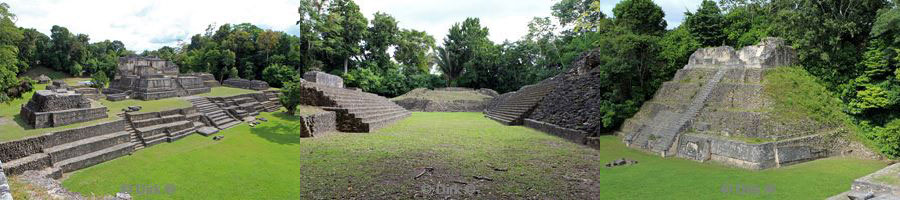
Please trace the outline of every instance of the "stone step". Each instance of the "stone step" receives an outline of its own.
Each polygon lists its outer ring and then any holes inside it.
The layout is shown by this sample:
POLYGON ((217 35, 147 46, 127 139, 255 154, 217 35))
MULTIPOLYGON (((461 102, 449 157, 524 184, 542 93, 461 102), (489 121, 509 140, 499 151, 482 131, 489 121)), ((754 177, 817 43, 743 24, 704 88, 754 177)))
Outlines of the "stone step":
POLYGON ((58 179, 62 178, 63 173, 61 169, 56 167, 53 167, 51 166, 38 171, 38 174, 46 178, 54 179, 58 179))
POLYGON ((110 134, 88 138, 45 149, 43 150, 51 157, 51 161, 55 163, 90 152, 92 152, 100 150, 123 143, 128 143, 130 140, 131 134, 127 132, 123 131, 110 134))
POLYGON ((368 126, 369 132, 382 128, 392 123, 400 120, 410 116, 411 115, 408 111, 404 113, 397 113, 392 115, 388 117, 382 118, 378 120, 373 121, 365 122, 368 126))
POLYGON ((380 114, 393 112, 402 111, 406 111, 406 110, 398 108, 383 108, 385 109, 375 110, 362 111, 354 112, 348 112, 352 114, 357 118, 367 118, 373 116, 379 115, 380 114))
POLYGON ((170 142, 170 143, 181 139, 195 133, 196 131, 196 125, 195 127, 177 132, 168 134, 167 141, 170 142))
POLYGON ((192 122, 188 121, 178 121, 170 123, 155 125, 147 127, 138 128, 138 132, 141 137, 144 138, 153 136, 165 133, 167 131, 173 131, 182 130, 193 126, 192 122))
POLYGON ((234 126, 240 124, 240 121, 231 121, 233 122, 229 122, 225 124, 219 125, 216 126, 221 130, 223 130, 234 126))
POLYGON ((183 121, 186 119, 184 115, 177 114, 175 115, 170 115, 162 117, 135 121, 131 122, 133 123, 131 124, 139 129, 145 127, 161 124, 174 122, 175 121, 183 121))
POLYGON ((2 163, 2 169, 8 176, 21 174, 26 171, 33 170, 38 170, 50 166, 51 162, 49 155, 45 153, 38 153, 34 154, 21 158, 5 162, 2 163))
POLYGON ((147 138, 143 138, 141 144, 143 144, 143 146, 148 147, 168 141, 167 140, 167 138, 165 134, 159 134, 147 138))
POLYGON ((129 143, 125 143, 114 146, 98 151, 93 152, 76 157, 65 160, 54 164, 54 166, 62 170, 62 172, 70 172, 88 167, 110 160, 126 155, 133 153, 133 145, 129 143))
POLYGON ((394 111, 390 111, 379 113, 371 113, 360 116, 361 115, 354 115, 355 117, 360 119, 364 122, 372 120, 375 120, 383 118, 392 116, 399 113, 405 113, 409 111, 403 110, 392 110, 394 111))
POLYGON ((507 125, 512 125, 512 120, 509 119, 496 117, 491 115, 487 115, 487 117, 502 124, 507 125))

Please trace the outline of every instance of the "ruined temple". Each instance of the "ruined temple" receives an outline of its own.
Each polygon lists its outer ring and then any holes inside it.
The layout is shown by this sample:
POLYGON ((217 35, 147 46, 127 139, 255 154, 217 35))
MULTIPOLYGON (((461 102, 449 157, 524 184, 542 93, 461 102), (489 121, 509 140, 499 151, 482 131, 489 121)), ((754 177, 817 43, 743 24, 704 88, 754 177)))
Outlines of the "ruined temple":
MULTIPOLYGON (((664 83, 651 100, 647 101, 633 117, 625 121, 617 133, 628 146, 665 156, 675 156, 700 161, 712 160, 743 168, 758 169, 777 167, 834 155, 843 151, 837 148, 848 141, 834 140, 835 136, 846 134, 845 128, 826 125, 810 119, 779 120, 771 115, 775 100, 764 94, 764 77, 767 70, 794 64, 797 58, 794 50, 778 38, 765 38, 759 44, 745 47, 738 50, 728 46, 699 49, 691 55, 688 64, 677 72, 672 80, 664 83)), ((599 81, 591 73, 596 61, 598 51, 590 51, 575 62, 571 70, 537 84, 524 87, 518 91, 501 95, 487 108, 486 116, 508 125, 523 125, 562 137, 577 143, 591 145, 598 135, 605 134, 600 111, 592 108, 599 106, 603 88, 594 86, 599 81)))
POLYGON ((119 100, 131 98, 145 100, 152 100, 182 96, 187 96, 210 92, 209 82, 200 76, 186 75, 179 75, 179 71, 178 66, 171 62, 162 59, 151 57, 141 57, 131 56, 120 58, 117 69, 117 73, 110 85, 104 92, 109 100, 119 100))
POLYGON ((23 105, 20 111, 20 116, 30 125, 35 128, 43 128, 60 126, 99 119, 107 118, 107 108, 98 104, 94 104, 82 94, 71 91, 61 87, 58 87, 52 90, 40 90, 35 93, 27 104, 23 105))

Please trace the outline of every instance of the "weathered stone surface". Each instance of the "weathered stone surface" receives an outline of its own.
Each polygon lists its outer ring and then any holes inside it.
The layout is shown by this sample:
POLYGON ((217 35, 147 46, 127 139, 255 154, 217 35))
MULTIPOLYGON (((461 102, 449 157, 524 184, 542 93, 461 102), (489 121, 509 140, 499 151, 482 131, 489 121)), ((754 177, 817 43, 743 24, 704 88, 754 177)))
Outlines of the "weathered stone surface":
POLYGON ((301 117, 300 124, 300 137, 313 137, 329 132, 336 131, 337 129, 336 123, 337 117, 336 113, 331 111, 327 111, 301 117))
POLYGON ((417 88, 403 95, 390 99, 395 103, 403 107, 408 110, 414 111, 431 112, 480 112, 484 111, 485 107, 493 98, 493 97, 469 88, 455 88, 451 89, 443 88, 436 88, 434 91, 426 88, 417 88))
POLYGON ((199 129, 198 128, 198 133, 199 133, 204 136, 207 136, 218 133, 219 131, 220 130, 212 127, 203 127, 199 129))
POLYGON ((41 84, 46 84, 51 82, 52 80, 51 78, 43 74, 41 75, 37 78, 38 83, 41 84))
POLYGON ((900 194, 900 184, 895 182, 885 181, 888 180, 900 178, 900 164, 893 164, 875 172, 857 179, 852 184, 849 192, 845 193, 848 194, 842 198, 833 198, 836 199, 897 199, 900 194))
POLYGON ((102 106, 92 107, 91 102, 81 94, 63 89, 56 89, 60 92, 45 90, 36 91, 28 103, 21 108, 20 115, 28 124, 35 128, 40 128, 53 127, 105 118, 107 117, 107 108, 102 106))
POLYGON ((123 131, 126 124, 125 120, 120 120, 91 126, 65 130, 27 138, 19 140, 0 143, 0 160, 8 175, 17 175, 29 170, 38 170, 53 166, 65 166, 60 169, 66 172, 90 166, 113 158, 132 153, 132 144, 128 143, 129 134, 123 131))
POLYGON ((525 119, 524 126, 538 130, 543 132, 552 134, 576 143, 581 144, 585 144, 585 140, 588 135, 587 133, 583 131, 565 128, 561 127, 551 124, 530 119, 525 119))
MULTIPOLYGON (((12 200, 12 196, 9 184, 8 183, 7 178, 2 168, 1 166, 0 168, 0 200, 12 200)), ((0 167, 1 165, 2 167, 2 162, 0 162, 0 167)))
POLYGON ((269 88, 268 84, 266 82, 258 80, 249 80, 237 78, 231 78, 233 79, 228 79, 224 81, 224 85, 230 87, 240 88, 245 89, 255 90, 259 91, 264 90, 268 90, 269 88))
POLYGON ((210 87, 206 85, 203 77, 187 75, 178 76, 178 66, 173 63, 158 58, 144 57, 122 57, 119 61, 119 65, 117 69, 118 73, 104 92, 113 100, 120 100, 124 98, 132 98, 144 100, 152 100, 182 96, 186 96, 210 92, 210 87))
POLYGON ((794 50, 785 44, 781 38, 764 38, 759 44, 745 47, 738 51, 731 47, 726 46, 722 47, 715 47, 699 49, 691 55, 689 62, 685 69, 696 68, 711 68, 731 67, 754 68, 773 68, 779 66, 791 65, 796 62, 796 54, 794 50))
POLYGON ((343 83, 343 79, 339 76, 333 75, 319 71, 310 71, 303 74, 303 78, 307 81, 321 84, 332 87, 340 88, 344 87, 343 83))

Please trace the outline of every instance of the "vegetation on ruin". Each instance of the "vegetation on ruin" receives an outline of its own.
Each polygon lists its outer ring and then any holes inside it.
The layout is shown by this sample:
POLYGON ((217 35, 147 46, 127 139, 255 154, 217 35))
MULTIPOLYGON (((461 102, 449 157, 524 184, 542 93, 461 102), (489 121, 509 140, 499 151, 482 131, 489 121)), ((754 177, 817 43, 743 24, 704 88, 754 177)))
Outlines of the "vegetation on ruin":
POLYGON ((856 127, 852 122, 851 117, 842 111, 840 99, 835 94, 829 91, 813 76, 804 69, 799 67, 779 67, 781 68, 770 69, 765 72, 763 83, 764 87, 763 91, 765 96, 774 101, 774 107, 768 110, 772 117, 785 124, 800 123, 811 120, 817 122, 826 128, 847 128, 856 133, 856 127))
POLYGON ((702 163, 676 158, 663 158, 625 147, 615 136, 601 136, 597 150, 550 135, 519 126, 504 126, 482 117, 480 113, 414 113, 412 117, 374 133, 364 134, 339 134, 316 138, 299 139, 296 118, 280 113, 262 113, 270 121, 253 128, 243 125, 223 131, 224 140, 216 141, 197 135, 172 143, 161 144, 134 154, 73 173, 62 183, 68 188, 80 193, 113 194, 124 184, 173 184, 177 191, 172 195, 137 196, 138 199, 173 199, 196 198, 198 194, 211 199, 236 198, 240 199, 323 198, 388 198, 439 197, 420 192, 424 186, 455 185, 454 181, 466 182, 479 191, 478 198, 562 198, 645 199, 665 194, 668 199, 820 199, 845 191, 854 179, 884 167, 883 162, 848 158, 828 158, 776 169, 752 171, 711 163, 702 163), (724 187, 736 184, 761 187, 774 186, 776 192, 751 194, 722 191, 724 187), (606 168, 603 164, 622 157, 638 160, 638 165, 606 168), (435 170, 415 179, 427 166, 435 170), (478 181, 473 176, 489 177, 493 181, 478 181))

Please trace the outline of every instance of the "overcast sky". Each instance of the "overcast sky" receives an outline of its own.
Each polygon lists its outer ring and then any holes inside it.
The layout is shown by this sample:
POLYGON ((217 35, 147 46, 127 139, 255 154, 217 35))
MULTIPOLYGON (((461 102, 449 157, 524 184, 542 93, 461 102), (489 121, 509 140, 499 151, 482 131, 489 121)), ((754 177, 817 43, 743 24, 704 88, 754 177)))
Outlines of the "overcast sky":
MULTIPOLYGON (((0 0, 9 4, 12 11, 18 16, 17 25, 36 29, 48 35, 52 25, 60 25, 68 28, 72 33, 87 33, 93 42, 109 39, 123 41, 127 48, 139 52, 146 49, 155 49, 167 45, 175 45, 180 40, 189 41, 190 35, 202 33, 209 24, 240 23, 248 22, 264 28, 296 34, 297 0, 256 0, 252 1, 240 0, 0 0)), ((400 28, 408 28, 426 31, 440 41, 453 23, 462 21, 467 17, 480 17, 483 26, 490 28, 490 38, 496 42, 520 39, 527 31, 527 23, 534 17, 551 16, 551 6, 559 0, 356 0, 365 16, 370 19, 375 12, 384 12, 392 15, 398 20, 400 28)), ((684 11, 697 9, 700 0, 653 0, 663 8, 670 28, 677 26, 682 20, 684 11)), ((603 1, 604 14, 611 15, 611 10, 619 0, 603 1)))

